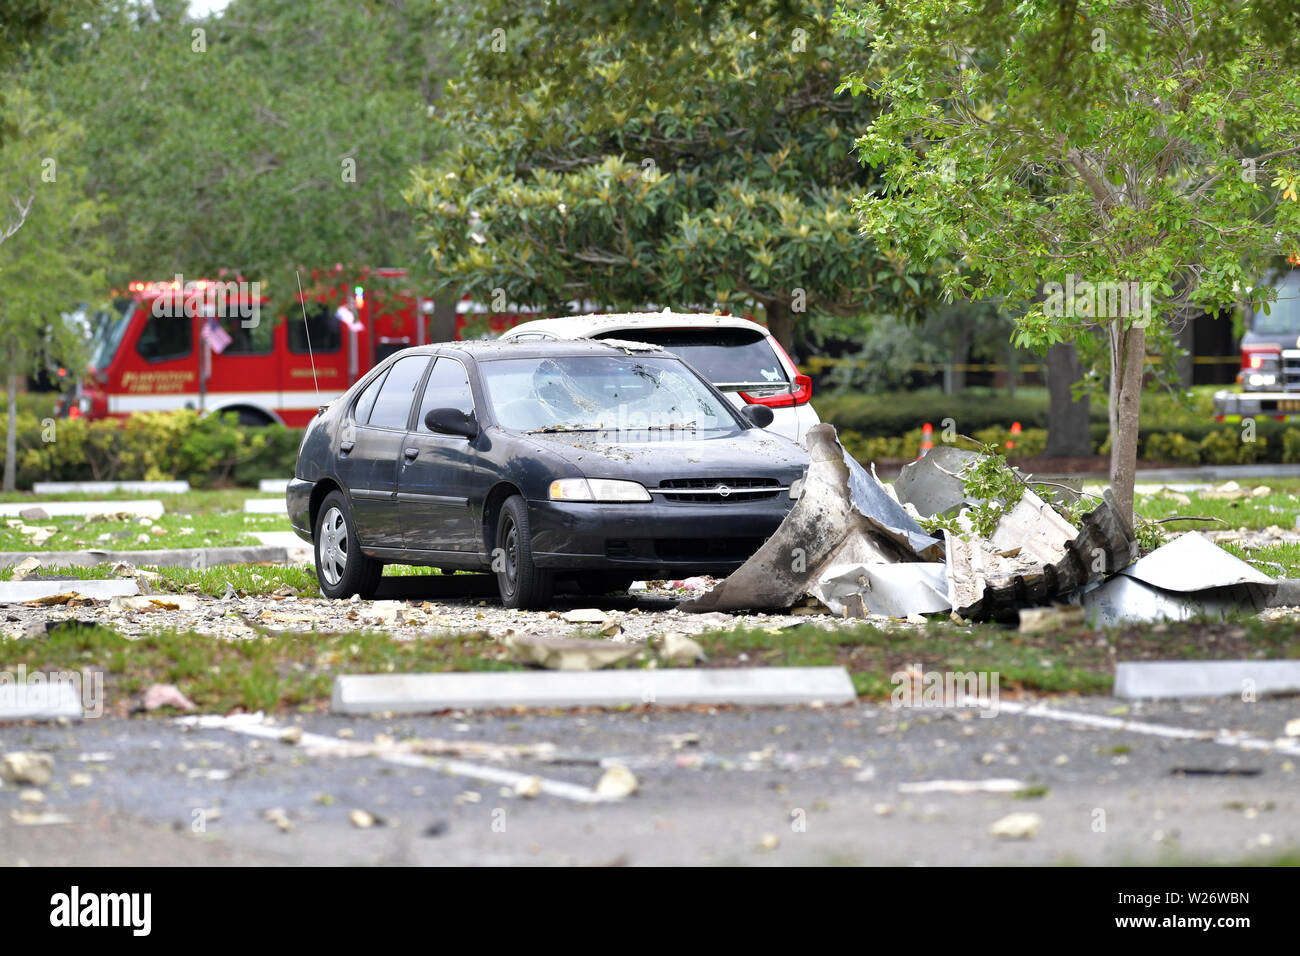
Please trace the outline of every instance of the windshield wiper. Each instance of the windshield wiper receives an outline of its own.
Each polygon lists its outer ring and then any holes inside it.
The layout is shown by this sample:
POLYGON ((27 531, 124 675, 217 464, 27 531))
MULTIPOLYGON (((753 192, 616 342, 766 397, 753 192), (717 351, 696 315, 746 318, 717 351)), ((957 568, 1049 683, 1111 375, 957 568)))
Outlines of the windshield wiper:
POLYGON ((697 430, 699 426, 694 422, 676 423, 665 425, 651 425, 646 427, 646 430, 697 430))
POLYGON ((553 433, 587 433, 592 432, 607 431, 612 429, 601 427, 578 427, 558 425, 552 425, 526 431, 525 434, 553 433))

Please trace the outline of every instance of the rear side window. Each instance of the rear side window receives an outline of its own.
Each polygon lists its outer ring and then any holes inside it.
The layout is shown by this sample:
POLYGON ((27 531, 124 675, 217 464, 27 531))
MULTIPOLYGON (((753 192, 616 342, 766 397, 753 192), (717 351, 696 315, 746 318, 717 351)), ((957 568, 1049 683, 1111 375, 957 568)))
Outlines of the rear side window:
POLYGON ((151 314, 137 340, 136 349, 139 355, 146 360, 155 362, 179 358, 188 355, 192 348, 192 318, 184 315, 172 316, 164 315, 160 316, 151 314))
POLYGON ((371 413, 386 375, 386 373, 381 373, 363 390, 354 407, 353 416, 355 421, 359 424, 364 424, 368 423, 371 413))
POLYGON ((416 429, 420 431, 429 431, 423 422, 428 412, 436 408, 454 408, 467 414, 473 411, 472 395, 464 366, 459 362, 453 359, 442 357, 437 359, 434 367, 429 376, 417 418, 416 429))
POLYGON ((762 333, 746 329, 720 328, 716 329, 645 329, 614 331, 600 334, 597 338, 629 339, 658 345, 679 356, 695 367, 714 385, 783 385, 788 383, 788 378, 772 346, 762 333))
POLYGON ((306 303, 305 308, 306 321, 303 316, 303 308, 292 309, 288 316, 288 347, 291 353, 308 355, 309 349, 313 354, 336 353, 342 346, 341 323, 330 308, 325 303, 306 303))
POLYGON ((380 389, 369 419, 369 425, 397 429, 406 429, 408 416, 420 379, 429 363, 428 355, 417 355, 399 359, 390 369, 380 389))

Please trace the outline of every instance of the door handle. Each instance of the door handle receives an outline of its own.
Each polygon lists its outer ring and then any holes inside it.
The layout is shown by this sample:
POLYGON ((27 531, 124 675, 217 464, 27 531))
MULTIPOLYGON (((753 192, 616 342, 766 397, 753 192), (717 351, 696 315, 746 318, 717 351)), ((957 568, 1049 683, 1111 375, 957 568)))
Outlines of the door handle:
POLYGON ((351 453, 355 446, 355 441, 344 441, 340 443, 340 450, 343 454, 347 454, 351 453))
POLYGON ((404 456, 408 461, 412 461, 419 455, 419 449, 414 447, 408 447, 404 449, 404 456))

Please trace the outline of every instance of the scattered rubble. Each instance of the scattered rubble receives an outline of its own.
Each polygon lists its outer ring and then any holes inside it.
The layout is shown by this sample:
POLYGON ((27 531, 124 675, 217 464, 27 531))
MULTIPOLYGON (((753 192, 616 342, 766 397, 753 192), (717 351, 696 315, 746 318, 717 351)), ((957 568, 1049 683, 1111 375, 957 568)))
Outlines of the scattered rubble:
POLYGON ((1042 823, 1042 818, 1037 813, 1012 813, 1000 819, 992 824, 989 829, 990 834, 1001 839, 1031 839, 1037 836, 1042 823))
POLYGON ((640 653, 640 647, 631 644, 585 639, 538 637, 511 635, 504 641, 515 660, 535 664, 548 669, 576 671, 594 670, 630 659, 640 653))
POLYGON ((172 707, 176 709, 188 711, 197 709, 196 705, 191 701, 173 684, 153 684, 147 688, 141 697, 140 708, 146 711, 152 711, 165 707, 172 707))
POLYGON ((54 760, 50 754, 31 752, 12 752, 5 755, 0 765, 0 778, 7 784, 20 785, 24 784, 39 787, 47 785, 52 777, 54 760))
POLYGON ((831 425, 822 424, 810 429, 806 440, 811 461, 801 496, 779 529, 750 560, 710 592, 679 606, 686 611, 789 607, 811 594, 837 615, 864 617, 872 613, 914 621, 916 615, 954 610, 966 619, 1011 618, 1018 608, 1069 600, 1082 588, 1130 564, 1138 551, 1133 531, 1116 510, 1109 495, 1075 527, 1001 463, 1007 500, 973 496, 966 471, 990 459, 943 445, 904 469, 892 492, 843 450, 831 425), (925 531, 913 515, 923 518, 946 517, 942 540, 925 531), (979 524, 992 519, 989 534, 976 534, 979 524))

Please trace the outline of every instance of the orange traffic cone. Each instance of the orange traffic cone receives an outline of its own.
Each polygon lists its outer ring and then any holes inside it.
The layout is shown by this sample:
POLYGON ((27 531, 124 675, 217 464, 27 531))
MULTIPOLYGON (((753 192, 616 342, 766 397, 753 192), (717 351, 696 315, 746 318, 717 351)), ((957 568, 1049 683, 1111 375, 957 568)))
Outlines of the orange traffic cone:
POLYGON ((919 453, 917 457, 918 460, 934 447, 933 442, 933 425, 930 423, 924 423, 922 430, 922 438, 919 453))
POLYGON ((1011 428, 1011 437, 1006 443, 1006 448, 1010 450, 1015 448, 1016 439, 1021 433, 1021 422, 1013 422, 1011 428))

